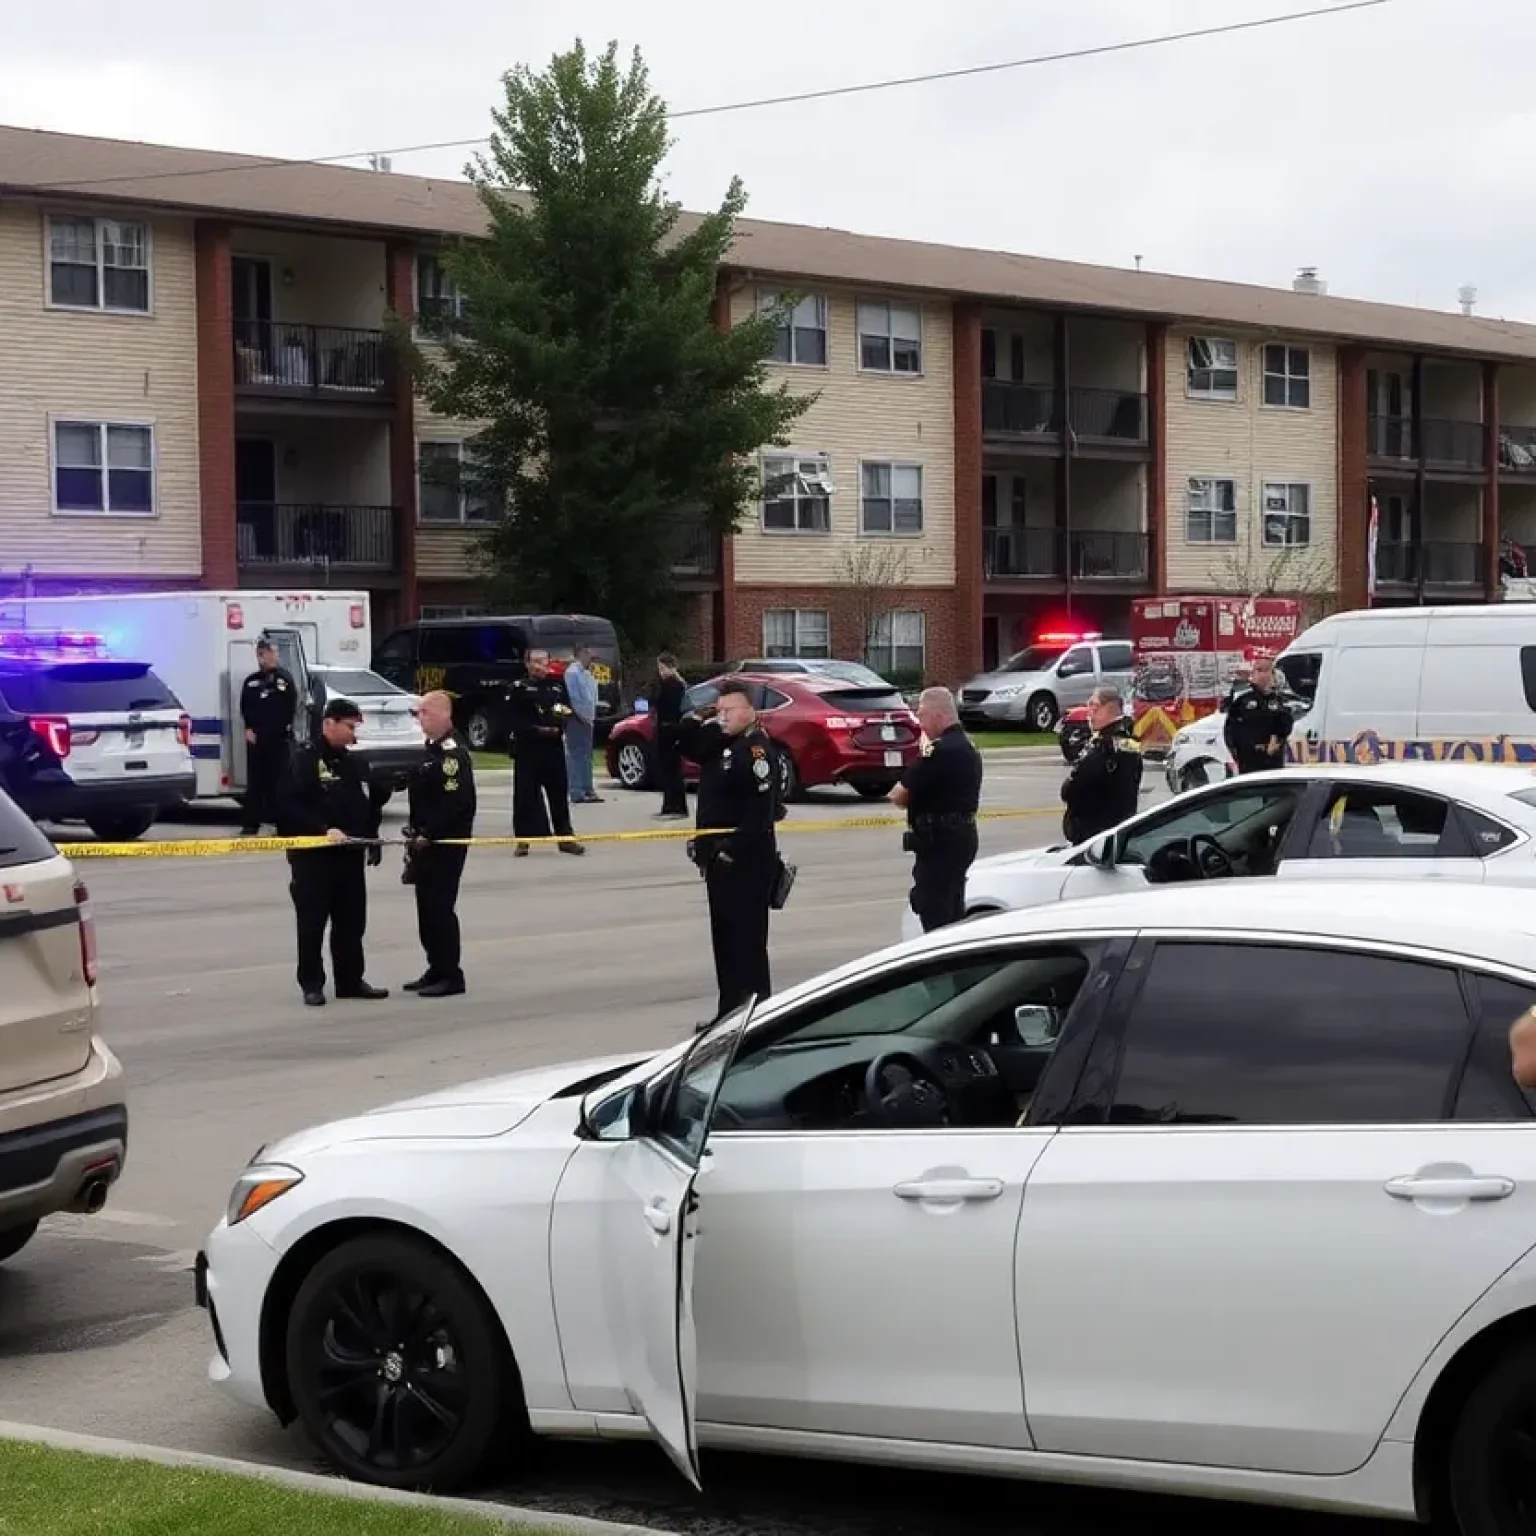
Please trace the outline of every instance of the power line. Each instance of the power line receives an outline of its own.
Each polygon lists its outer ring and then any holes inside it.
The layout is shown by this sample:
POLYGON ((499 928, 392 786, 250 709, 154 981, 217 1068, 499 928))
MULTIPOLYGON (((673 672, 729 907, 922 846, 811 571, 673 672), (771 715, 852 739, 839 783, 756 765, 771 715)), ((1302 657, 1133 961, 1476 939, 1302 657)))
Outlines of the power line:
MULTIPOLYGON (((680 120, 865 94, 1124 53, 1215 37, 1243 33, 1394 4, 1397 0, 1343 0, 1339 3, 1242 21, 1004 61, 881 80, 669 112, 668 120, 680 120)), ((490 140, 480 137, 302 158, 243 158, 238 165, 116 175, 73 181, 18 184, 41 189, 66 189, 234 174, 266 169, 330 165, 377 155, 389 156, 482 147, 490 140)))

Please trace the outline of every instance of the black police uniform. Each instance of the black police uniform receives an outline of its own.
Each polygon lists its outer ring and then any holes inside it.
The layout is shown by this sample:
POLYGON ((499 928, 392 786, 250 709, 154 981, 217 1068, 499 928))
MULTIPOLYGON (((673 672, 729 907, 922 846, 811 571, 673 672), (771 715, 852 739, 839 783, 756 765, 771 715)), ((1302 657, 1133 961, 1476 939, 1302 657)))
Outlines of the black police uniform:
MULTIPOLYGON (((554 835, 570 841, 574 836, 569 807, 569 789, 563 735, 571 710, 565 686, 559 679, 549 676, 539 679, 524 677, 511 685, 508 708, 514 763, 512 806, 513 835, 521 840, 554 835)), ((570 842, 569 851, 585 852, 579 843, 570 842)))
POLYGON ((1240 775, 1284 766, 1286 743, 1292 730, 1293 718, 1281 694, 1276 689, 1262 690, 1250 686, 1236 695, 1227 709, 1223 735, 1226 745, 1236 764, 1240 775), (1276 743, 1275 751, 1270 751, 1267 744, 1273 739, 1276 743))
POLYGON ((754 995, 765 999, 771 992, 768 946, 770 905, 780 869, 774 825, 781 813, 776 765, 769 736, 757 725, 737 736, 728 735, 719 724, 685 717, 681 729, 682 749, 700 768, 696 824, 699 829, 731 828, 730 836, 699 837, 692 848, 706 881, 713 955, 718 985, 717 1018, 723 1017, 754 995))
MULTIPOLYGON (((336 997, 381 997, 387 994, 365 983, 363 940, 367 918, 365 866, 381 862, 380 849, 341 845, 332 848, 289 850, 290 892, 297 918, 298 958, 297 981, 307 1001, 322 1000, 326 978, 322 944, 328 923, 336 997)), ((348 749, 332 747, 321 738, 293 745, 278 793, 278 830, 282 836, 319 836, 334 828, 356 838, 377 838, 388 790, 369 786, 366 771, 348 749)))
POLYGON ((1143 765, 1140 746, 1134 737, 1132 722, 1123 717, 1093 736, 1085 750, 1073 765, 1060 791, 1066 808, 1062 829, 1069 843, 1079 844, 1121 823, 1137 811, 1143 765))
POLYGON ((275 823, 277 793, 291 743, 298 693, 292 677, 284 668, 278 667, 270 670, 258 669, 245 679, 238 697, 243 728, 254 732, 255 740, 246 744, 247 786, 244 804, 244 833, 255 833, 263 823, 275 823))
POLYGON ((657 774, 662 792, 661 815, 686 815, 687 805, 683 768, 682 729, 683 706, 686 688, 680 676, 660 679, 655 698, 657 774))
POLYGON ((419 938, 426 957, 426 969, 418 981, 406 987, 425 996, 457 995, 465 990, 461 962, 461 940, 456 904, 468 849, 441 841, 471 837, 477 807, 471 754, 452 734, 427 744, 424 760, 408 773, 407 785, 409 816, 407 836, 427 838, 427 847, 409 849, 408 867, 415 894, 419 938))
POLYGON ((925 932, 963 919, 966 875, 978 852, 977 814, 983 777, 982 757, 961 725, 947 727, 904 772, 900 783, 908 792, 907 816, 909 828, 903 847, 914 854, 913 885, 909 901, 925 932))

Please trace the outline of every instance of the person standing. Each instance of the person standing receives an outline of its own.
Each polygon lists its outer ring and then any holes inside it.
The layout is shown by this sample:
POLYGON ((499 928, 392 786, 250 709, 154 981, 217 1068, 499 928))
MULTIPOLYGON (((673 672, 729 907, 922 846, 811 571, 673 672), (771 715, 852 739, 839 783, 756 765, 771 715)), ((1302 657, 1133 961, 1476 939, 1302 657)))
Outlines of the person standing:
POLYGON ((566 723, 565 746, 570 797, 573 803, 602 803, 602 797, 596 794, 593 779, 593 758, 595 743, 595 722, 598 700, 598 685, 591 672, 592 653, 590 647, 582 646, 576 649, 572 663, 565 669, 564 680, 572 713, 566 723))
POLYGON ((658 682, 655 701, 655 752, 657 777, 663 793, 659 817, 665 819, 686 818, 688 812, 683 770, 682 729, 686 684, 678 669, 675 655, 664 651, 657 658, 658 682))
POLYGON ((419 978, 404 987, 427 999, 461 995, 466 989, 461 960, 461 936, 456 906, 468 848, 450 841, 471 838, 476 810, 476 794, 471 753, 452 733, 452 700, 446 693, 433 690, 422 697, 417 716, 427 739, 425 757, 408 775, 407 879, 414 887, 419 937, 426 959, 426 968, 419 978))
POLYGON ((1223 734, 1225 743, 1240 775, 1283 767, 1285 763, 1286 746, 1294 721, 1286 702, 1275 686, 1275 666, 1272 658, 1260 657, 1253 662, 1248 687, 1233 698, 1227 710, 1223 734))
POLYGON ((559 837, 559 851, 580 856, 587 850, 575 839, 570 814, 565 751, 562 737, 572 713, 565 687, 551 672, 547 650, 530 650, 526 657, 527 675, 513 684, 509 696, 509 714, 514 764, 513 800, 512 809, 516 857, 528 856, 530 838, 559 837))
POLYGON ((1122 696, 1117 689, 1105 686, 1097 690, 1089 700, 1089 720, 1094 733, 1087 747, 1071 768, 1060 790, 1065 807, 1062 831, 1070 844, 1077 845, 1119 824, 1137 811, 1143 765, 1139 742, 1135 738, 1131 721, 1124 717, 1122 696))
POLYGON ((279 665, 274 643, 264 633, 256 643, 257 669, 245 679, 238 697, 246 747, 246 791, 243 804, 242 836, 255 836, 264 824, 275 826, 278 789, 291 746, 299 693, 291 675, 279 665))
POLYGON ((950 689, 934 687, 920 694, 917 711, 920 727, 928 744, 922 754, 908 767, 888 798, 906 811, 909 829, 903 841, 905 850, 914 854, 913 883, 909 903, 926 932, 964 919, 966 876, 978 853, 977 821, 983 776, 982 757, 959 722, 957 704, 950 689))
POLYGON ((324 939, 328 925, 336 997, 372 1000, 388 997, 387 991, 366 982, 363 941, 366 925, 366 867, 378 867, 382 849, 353 840, 377 838, 388 789, 370 787, 365 770, 350 752, 362 714, 355 701, 334 698, 324 710, 319 737, 293 745, 279 790, 277 811, 279 835, 296 837, 325 836, 335 847, 289 851, 290 891, 296 914, 298 953, 297 979, 306 1006, 325 1005, 324 939))
POLYGON ((770 909, 780 869, 775 830, 781 812, 773 745, 758 721, 745 683, 727 679, 710 711, 683 717, 682 750, 700 766, 696 828, 730 830, 727 836, 701 836, 689 843, 690 851, 705 878, 718 993, 717 1020, 739 1007, 751 997, 766 998, 771 992, 768 946, 770 909))

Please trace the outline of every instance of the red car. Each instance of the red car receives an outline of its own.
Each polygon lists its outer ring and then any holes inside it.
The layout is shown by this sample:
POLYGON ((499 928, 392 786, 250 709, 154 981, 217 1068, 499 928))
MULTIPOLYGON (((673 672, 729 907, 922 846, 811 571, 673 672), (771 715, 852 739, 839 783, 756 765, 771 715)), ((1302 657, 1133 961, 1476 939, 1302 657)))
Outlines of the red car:
MULTIPOLYGON (((794 798, 802 789, 848 783, 866 800, 885 797, 920 751, 920 731, 917 719, 898 691, 888 687, 860 687, 830 676, 737 674, 748 684, 763 727, 779 749, 778 764, 785 800, 794 798)), ((609 774, 628 790, 655 788, 653 745, 656 721, 650 713, 635 713, 614 724, 605 746, 609 774)), ((700 709, 716 701, 723 676, 692 686, 685 696, 685 709, 700 709)), ((685 760, 684 775, 691 782, 697 778, 697 765, 685 760)))

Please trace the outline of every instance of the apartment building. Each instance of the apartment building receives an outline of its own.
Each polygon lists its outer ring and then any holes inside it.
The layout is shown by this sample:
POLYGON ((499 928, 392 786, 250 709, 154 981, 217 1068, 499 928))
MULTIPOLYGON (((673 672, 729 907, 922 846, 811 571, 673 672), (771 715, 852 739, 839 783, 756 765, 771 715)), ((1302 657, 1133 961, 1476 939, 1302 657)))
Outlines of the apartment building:
MULTIPOLYGON (((951 681, 1064 623, 1119 629, 1141 593, 1267 589, 1336 594, 1345 603, 1486 600, 1514 546, 1536 548, 1536 326, 1331 298, 1310 278, 1272 290, 746 220, 722 276, 717 324, 793 298, 770 365, 773 377, 815 397, 789 443, 760 454, 765 495, 733 537, 714 541, 682 519, 661 526, 690 615, 678 648, 698 657, 780 652, 848 654, 951 681), (1376 512, 1375 588, 1368 590, 1367 532, 1376 512)), ((484 602, 474 545, 498 511, 443 488, 430 466, 470 452, 476 424, 435 420, 414 393, 386 330, 389 315, 451 325, 459 306, 437 258, 443 240, 484 230, 479 199, 462 183, 0 128, 0 587, 39 591, 148 585, 366 586, 382 626, 420 612, 468 612, 484 602)))

